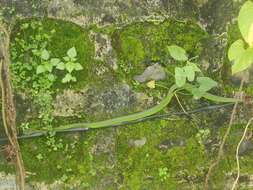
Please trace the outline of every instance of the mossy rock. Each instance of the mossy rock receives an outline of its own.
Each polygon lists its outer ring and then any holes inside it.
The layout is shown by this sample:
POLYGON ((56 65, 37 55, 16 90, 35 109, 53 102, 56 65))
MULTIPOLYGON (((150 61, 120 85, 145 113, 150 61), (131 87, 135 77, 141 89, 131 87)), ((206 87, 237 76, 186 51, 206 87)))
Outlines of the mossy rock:
POLYGON ((115 31, 112 35, 112 44, 117 54, 120 66, 123 71, 127 73, 127 78, 130 79, 133 75, 138 74, 143 71, 145 67, 153 62, 160 62, 163 64, 168 65, 169 56, 167 50, 167 46, 170 45, 175 44, 182 47, 186 50, 190 57, 196 56, 201 54, 202 46, 204 41, 208 36, 206 32, 198 25, 192 22, 188 21, 183 22, 172 20, 167 20, 163 22, 158 24, 150 22, 142 22, 131 24, 120 29, 115 31))
MULTIPOLYGON (((20 55, 24 54, 25 56, 16 57, 12 56, 13 65, 18 62, 24 63, 27 62, 31 62, 35 59, 31 53, 31 49, 36 49, 35 45, 37 40, 39 41, 43 36, 41 35, 50 36, 46 48, 50 53, 50 58, 58 58, 62 59, 70 48, 75 47, 77 51, 77 61, 83 66, 83 70, 79 71, 73 71, 73 74, 76 78, 77 82, 73 82, 66 84, 62 84, 61 80, 66 73, 61 71, 53 71, 53 74, 57 76, 57 79, 52 89, 60 89, 73 88, 78 89, 84 87, 89 80, 92 75, 93 60, 95 48, 92 42, 89 37, 89 30, 84 29, 77 25, 67 21, 44 18, 41 19, 33 18, 31 19, 26 19, 18 20, 13 27, 11 37, 11 52, 13 49, 15 54, 20 55), (19 42, 21 42, 27 46, 26 50, 21 53, 21 47, 19 42)), ((33 75, 36 75, 36 72, 32 71, 35 73, 16 73, 16 78, 20 78, 23 80, 25 80, 33 75)), ((27 88, 31 87, 31 83, 28 82, 27 88)), ((19 80, 18 85, 21 85, 19 80)), ((43 41, 40 43, 44 43, 43 41)))

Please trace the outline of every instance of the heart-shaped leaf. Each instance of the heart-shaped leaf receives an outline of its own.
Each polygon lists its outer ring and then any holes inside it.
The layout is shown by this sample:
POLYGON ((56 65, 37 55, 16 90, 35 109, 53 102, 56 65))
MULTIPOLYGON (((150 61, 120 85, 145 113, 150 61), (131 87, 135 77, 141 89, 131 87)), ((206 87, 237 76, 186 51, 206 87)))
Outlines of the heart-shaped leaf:
POLYGON ((176 45, 170 45, 172 46, 168 46, 167 48, 172 58, 173 57, 175 60, 180 61, 185 61, 189 58, 188 57, 185 50, 182 48, 176 45))
POLYGON ((44 49, 41 53, 41 58, 44 60, 48 60, 50 57, 50 55, 48 51, 44 49))
POLYGON ((197 81, 199 84, 200 85, 199 90, 203 92, 207 92, 208 91, 214 87, 215 87, 219 84, 217 82, 208 77, 199 77, 198 76, 197 81))
POLYGON ((60 59, 56 58, 52 58, 50 61, 50 63, 54 66, 56 66, 59 62, 60 64, 60 59))
POLYGON ((240 58, 245 51, 244 46, 244 44, 243 40, 239 39, 240 40, 235 41, 230 47, 228 51, 228 57, 230 61, 237 60, 235 59, 240 59, 240 58))
POLYGON ((67 52, 67 54, 70 58, 74 58, 78 55, 77 54, 75 47, 70 48, 67 52))
POLYGON ((248 48, 248 49, 244 51, 240 58, 236 60, 232 67, 232 74, 234 74, 242 71, 248 68, 249 68, 249 67, 253 62, 253 48, 248 48))
POLYGON ((39 74, 45 72, 46 70, 43 65, 39 65, 36 70, 36 74, 39 74))
POLYGON ((57 64, 56 68, 60 70, 64 70, 65 68, 65 64, 62 62, 61 62, 57 64))
POLYGON ((62 83, 66 83, 71 81, 72 79, 72 75, 68 73, 68 75, 67 73, 63 79, 62 78, 62 83))
POLYGON ((71 73, 75 68, 75 64, 72 62, 67 62, 65 65, 66 68, 69 73, 71 73))
POLYGON ((184 69, 177 67, 175 69, 175 77, 176 85, 179 87, 181 87, 185 85, 186 81, 186 75, 184 69))
POLYGON ((249 1, 246 1, 241 8, 239 14, 238 19, 238 23, 240 31, 245 41, 251 46, 252 40, 251 42, 252 37, 251 29, 253 22, 253 2, 249 1))
POLYGON ((53 65, 50 63, 48 62, 44 64, 44 67, 46 71, 51 72, 52 72, 53 68, 53 65))
POLYGON ((78 71, 83 69, 82 65, 79 63, 75 63, 75 70, 78 71))

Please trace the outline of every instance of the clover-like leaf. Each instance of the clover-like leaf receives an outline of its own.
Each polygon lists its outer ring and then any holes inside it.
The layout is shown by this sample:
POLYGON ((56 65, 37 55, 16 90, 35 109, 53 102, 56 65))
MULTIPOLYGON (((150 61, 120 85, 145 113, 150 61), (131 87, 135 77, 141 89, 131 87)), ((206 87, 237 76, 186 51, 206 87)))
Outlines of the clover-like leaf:
POLYGON ((172 58, 173 57, 175 60, 180 61, 186 61, 188 58, 186 51, 182 48, 176 45, 170 45, 172 46, 168 46, 167 48, 172 58))
POLYGON ((186 75, 184 69, 177 67, 175 69, 175 81, 177 86, 180 87, 184 86, 186 82, 186 75))
POLYGON ((228 57, 230 61, 237 60, 235 59, 240 59, 240 58, 245 51, 244 44, 243 40, 239 39, 240 40, 235 41, 230 47, 228 51, 228 57))
POLYGON ((70 48, 67 52, 67 54, 70 58, 74 58, 78 55, 77 54, 75 47, 70 48))

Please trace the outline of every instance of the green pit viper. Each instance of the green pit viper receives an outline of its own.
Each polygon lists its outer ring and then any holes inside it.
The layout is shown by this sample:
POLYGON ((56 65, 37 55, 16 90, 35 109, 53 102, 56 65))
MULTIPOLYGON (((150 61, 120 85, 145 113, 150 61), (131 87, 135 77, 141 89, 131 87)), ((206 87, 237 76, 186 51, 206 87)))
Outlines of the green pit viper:
MULTIPOLYGON (((126 122, 129 122, 138 120, 155 114, 160 111, 167 106, 170 102, 175 93, 179 90, 185 90, 190 91, 194 87, 190 84, 186 84, 183 88, 178 88, 175 84, 170 87, 170 88, 167 95, 166 96, 159 104, 149 109, 139 112, 128 115, 110 119, 102 121, 87 123, 78 123, 70 124, 58 127, 53 129, 53 131, 57 132, 58 131, 62 131, 77 128, 94 128, 92 129, 99 128, 103 128, 116 125, 120 125, 126 122)), ((202 97, 212 101, 225 103, 228 102, 240 102, 241 100, 233 98, 227 98, 214 95, 209 93, 205 93, 202 97)))

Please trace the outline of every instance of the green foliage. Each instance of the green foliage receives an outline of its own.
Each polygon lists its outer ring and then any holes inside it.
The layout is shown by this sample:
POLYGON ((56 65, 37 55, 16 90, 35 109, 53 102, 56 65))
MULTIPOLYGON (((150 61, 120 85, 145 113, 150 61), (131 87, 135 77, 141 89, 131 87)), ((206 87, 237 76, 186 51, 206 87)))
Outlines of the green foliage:
POLYGON ((174 59, 178 61, 184 61, 188 60, 188 57, 185 50, 184 49, 180 47, 175 45, 172 45, 167 47, 170 54, 173 58, 174 59))
POLYGON ((244 3, 244 4, 241 8, 239 13, 238 20, 238 24, 241 34, 245 41, 248 45, 248 46, 245 50, 245 45, 244 41, 240 39, 234 42, 230 47, 228 52, 228 56, 229 60, 235 62, 232 66, 232 74, 234 74, 242 71, 249 68, 253 62, 253 4, 250 0, 244 3))
POLYGON ((197 79, 196 77, 196 73, 200 73, 201 71, 196 64, 189 61, 187 57, 187 55, 184 49, 178 46, 174 45, 171 46, 168 46, 168 50, 170 54, 175 60, 180 61, 186 61, 186 65, 183 67, 176 67, 175 70, 175 81, 176 85, 180 88, 182 87, 183 88, 187 83, 188 82, 193 82, 195 81, 195 77, 196 81, 194 85, 191 89, 191 92, 196 100, 200 98, 208 91, 217 86, 217 82, 216 82, 211 79, 207 77, 202 77, 198 76, 197 79))
POLYGON ((76 82, 76 77, 75 77, 71 74, 73 70, 78 71, 79 71, 83 69, 82 65, 80 63, 76 62, 77 58, 76 59, 77 53, 75 47, 71 47, 67 52, 67 56, 63 58, 65 62, 59 62, 59 64, 57 64, 56 68, 60 70, 66 70, 67 72, 67 73, 62 80, 62 83, 72 82, 76 82))

